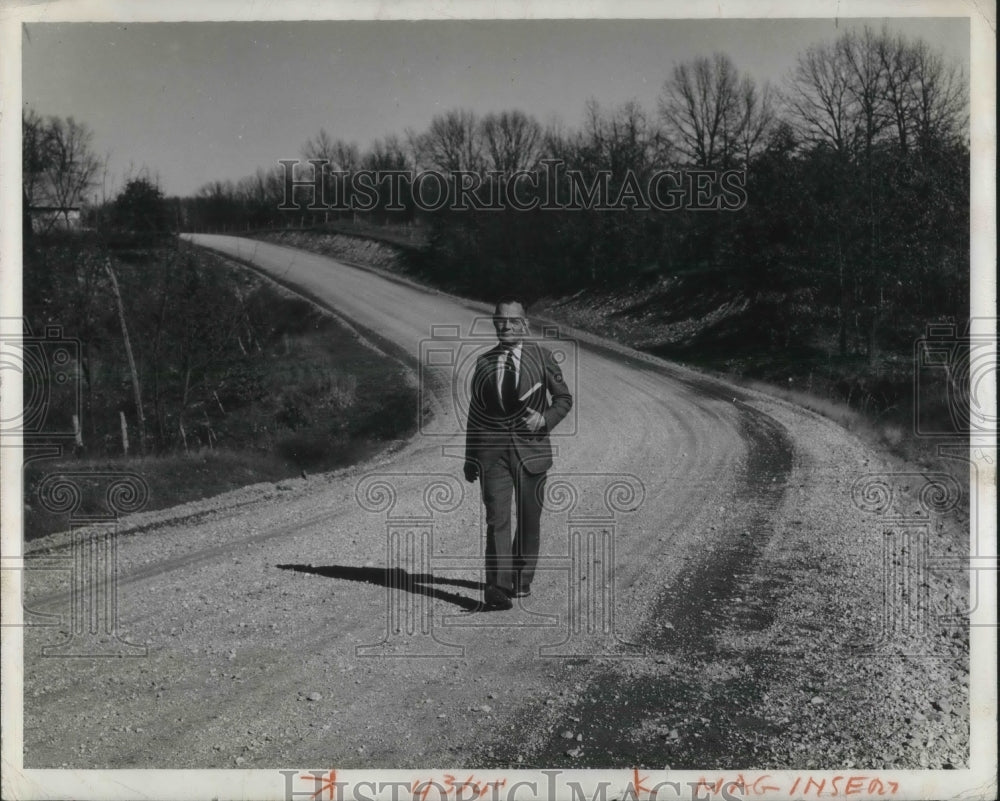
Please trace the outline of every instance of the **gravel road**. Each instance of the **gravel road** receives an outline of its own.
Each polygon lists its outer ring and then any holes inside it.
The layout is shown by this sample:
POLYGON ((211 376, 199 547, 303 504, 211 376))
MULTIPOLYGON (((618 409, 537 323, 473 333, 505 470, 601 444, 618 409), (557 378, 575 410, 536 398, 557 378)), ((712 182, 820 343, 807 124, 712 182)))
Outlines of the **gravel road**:
POLYGON ((966 609, 968 572, 934 565, 959 564, 967 554, 968 517, 930 477, 881 457, 837 425, 795 406, 727 385, 576 331, 553 340, 577 403, 561 429, 543 528, 542 567, 531 596, 510 612, 477 612, 484 529, 478 486, 461 481, 461 437, 445 353, 462 369, 479 338, 463 350, 444 328, 430 345, 431 326, 457 326, 464 337, 485 307, 289 248, 231 237, 191 235, 190 240, 250 263, 355 322, 362 337, 412 363, 425 408, 421 434, 372 462, 330 474, 259 486, 177 508, 125 518, 117 536, 118 631, 130 646, 80 632, 53 653, 43 651, 68 637, 72 537, 62 533, 31 544, 25 605, 35 616, 60 614, 61 625, 28 627, 25 639, 25 765, 29 767, 384 767, 504 765, 790 768, 965 767, 969 758, 968 632, 959 611, 966 609), (59 657, 89 648, 118 650, 125 658, 59 657), (433 371, 415 367, 431 351, 433 371))

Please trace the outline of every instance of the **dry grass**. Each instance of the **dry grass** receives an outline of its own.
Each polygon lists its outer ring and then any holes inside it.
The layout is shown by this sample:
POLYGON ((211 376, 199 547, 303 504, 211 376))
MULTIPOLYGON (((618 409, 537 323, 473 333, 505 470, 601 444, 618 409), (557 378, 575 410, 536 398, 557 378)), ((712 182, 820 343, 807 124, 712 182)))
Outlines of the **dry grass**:
MULTIPOLYGON (((89 435, 92 421, 84 419, 85 440, 90 449, 81 455, 31 461, 25 466, 25 538, 29 540, 69 528, 68 513, 48 510, 37 492, 45 476, 73 471, 81 498, 78 514, 108 515, 105 495, 107 481, 85 474, 126 472, 140 475, 149 488, 148 510, 161 509, 249 485, 340 468, 362 460, 411 435, 416 426, 417 392, 404 366, 366 346, 354 331, 314 304, 243 269, 213 263, 208 265, 227 291, 242 292, 252 313, 254 335, 219 356, 208 371, 209 401, 191 405, 185 423, 186 434, 183 444, 175 437, 176 415, 162 415, 166 436, 147 412, 148 456, 140 457, 135 429, 130 430, 131 450, 127 458, 116 435, 100 440, 89 435)), ((100 424, 111 418, 116 424, 120 398, 111 393, 95 393, 93 415, 100 424)), ((156 251, 142 251, 142 266, 155 265, 156 251)), ((221 343, 205 340, 202 352, 223 351, 221 343)), ((209 262, 212 257, 197 251, 196 256, 209 262)))

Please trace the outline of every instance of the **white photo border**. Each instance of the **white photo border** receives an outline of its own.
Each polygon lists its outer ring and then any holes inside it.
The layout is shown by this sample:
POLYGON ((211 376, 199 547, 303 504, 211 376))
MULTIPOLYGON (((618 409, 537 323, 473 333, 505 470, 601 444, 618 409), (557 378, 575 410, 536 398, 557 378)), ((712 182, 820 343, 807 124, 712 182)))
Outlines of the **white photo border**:
MULTIPOLYGON (((190 0, 14 3, 0 8, 0 320, 21 319, 20 129, 22 24, 58 22, 259 21, 330 19, 438 19, 683 18, 687 19, 798 18, 968 17, 971 34, 970 88, 971 194, 971 318, 985 321, 996 320, 996 3, 871 0, 824 0, 807 4, 790 0, 707 0, 671 4, 634 0, 593 0, 584 4, 560 0, 528 0, 510 4, 401 0, 390 2, 295 0, 278 3, 243 2, 239 0, 190 0)), ((2 797, 16 799, 286 799, 286 777, 278 770, 81 770, 25 769, 23 765, 22 582, 22 478, 20 441, 8 436, 0 449, 2 548, 2 797)), ((889 797, 902 799, 995 798, 997 793, 996 570, 980 572, 979 603, 973 612, 970 651, 972 670, 970 767, 966 770, 864 771, 898 783, 898 792, 889 797)), ((688 785, 703 776, 700 771, 611 771, 561 770, 558 775, 541 770, 483 771, 485 777, 503 776, 512 782, 535 782, 540 791, 534 796, 526 791, 517 798, 568 796, 571 781, 590 797, 602 782, 609 782, 608 798, 634 797, 636 779, 648 787, 667 781, 688 785)), ((979 555, 996 560, 996 448, 977 448, 970 456, 982 483, 972 495, 971 519, 979 522, 980 530, 970 532, 979 555)), ((440 770, 336 771, 336 782, 344 787, 342 798, 410 798, 397 784, 444 773, 440 770)), ((791 799, 794 777, 831 778, 845 771, 733 771, 726 776, 741 774, 749 784, 767 774, 767 784, 781 791, 763 791, 758 797, 791 799)), ((20 413, 22 388, 19 376, 7 370, 0 388, 0 419, 13 419, 20 413)), ((333 766, 308 766, 300 770, 326 773, 333 766)), ((971 332, 994 338, 996 329, 971 332)), ((995 410, 995 385, 990 390, 995 410)))

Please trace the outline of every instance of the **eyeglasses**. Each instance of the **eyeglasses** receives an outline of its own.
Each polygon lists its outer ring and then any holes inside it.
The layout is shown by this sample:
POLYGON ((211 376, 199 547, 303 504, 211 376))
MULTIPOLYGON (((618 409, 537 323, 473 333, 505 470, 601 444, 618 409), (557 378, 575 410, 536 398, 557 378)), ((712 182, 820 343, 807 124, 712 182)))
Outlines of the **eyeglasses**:
POLYGON ((507 317, 493 316, 493 325, 498 328, 502 327, 504 323, 508 323, 513 326, 526 326, 526 319, 522 317, 507 317))

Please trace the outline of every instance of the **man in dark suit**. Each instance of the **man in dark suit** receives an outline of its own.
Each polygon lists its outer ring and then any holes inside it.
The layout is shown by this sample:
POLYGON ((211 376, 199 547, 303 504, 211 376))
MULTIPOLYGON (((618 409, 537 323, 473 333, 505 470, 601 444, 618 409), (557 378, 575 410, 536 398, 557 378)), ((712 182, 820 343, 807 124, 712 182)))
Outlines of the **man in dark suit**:
POLYGON ((516 298, 503 298, 495 307, 493 321, 498 340, 497 346, 478 357, 472 379, 464 471, 467 482, 480 479, 487 520, 485 607, 511 609, 511 598, 529 596, 539 551, 540 521, 547 470, 552 466, 552 449, 548 433, 569 413, 573 400, 553 354, 528 337, 528 325, 523 306, 516 298), (511 509, 512 497, 517 509, 517 529, 511 540, 511 509))

